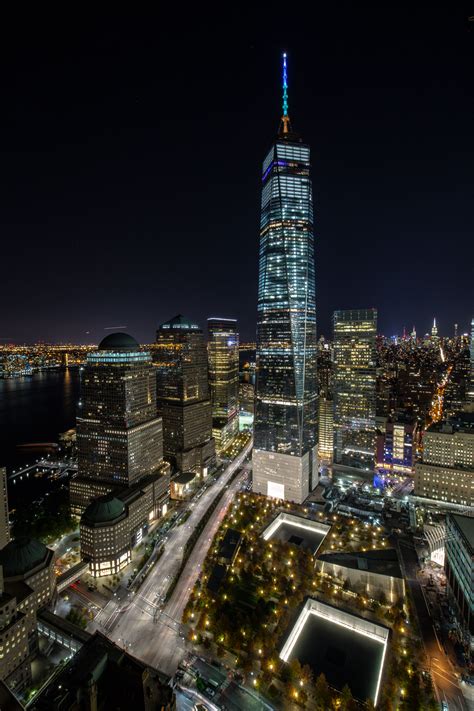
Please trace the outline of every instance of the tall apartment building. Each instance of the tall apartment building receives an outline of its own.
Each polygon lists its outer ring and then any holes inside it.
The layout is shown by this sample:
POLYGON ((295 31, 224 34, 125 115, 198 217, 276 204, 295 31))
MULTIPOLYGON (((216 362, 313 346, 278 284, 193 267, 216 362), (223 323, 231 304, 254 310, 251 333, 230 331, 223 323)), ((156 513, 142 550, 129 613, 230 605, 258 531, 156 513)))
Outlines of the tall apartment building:
POLYGON ((206 475, 215 458, 215 444, 212 434, 212 417, 211 402, 209 398, 208 363, 207 349, 203 333, 199 326, 180 315, 158 327, 153 355, 154 364, 157 369, 157 404, 163 419, 163 434, 164 456, 177 470, 206 475))
POLYGON ((460 412, 457 416, 443 422, 434 423, 428 428, 423 437, 423 448, 422 461, 417 463, 415 467, 415 494, 427 498, 469 506, 474 506, 474 413, 460 412))
POLYGON ((8 490, 7 485, 7 473, 6 468, 0 467, 0 550, 7 545, 11 539, 9 523, 8 490))
POLYGON ((334 365, 334 463, 365 470, 373 469, 375 461, 376 435, 375 419, 376 415, 376 353, 377 311, 372 309, 334 311, 333 323, 334 333, 333 353, 334 365))
POLYGON ((310 149, 292 129, 288 111, 286 54, 283 58, 283 110, 278 134, 263 162, 261 204, 257 319, 257 372, 256 376, 253 462, 253 491, 269 496, 301 503, 316 484, 318 475, 317 454, 316 307, 312 185, 310 175, 310 149))
POLYGON ((239 433, 239 336, 236 319, 208 318, 208 361, 210 396, 212 408, 212 431, 218 452, 225 449, 239 433))
POLYGON ((473 316, 471 323, 470 351, 470 376, 468 392, 468 400, 472 403, 474 403, 474 318, 473 316))
POLYGON ((454 604, 457 611, 457 616, 466 641, 472 650, 474 646, 474 517, 456 514, 448 513, 446 519, 445 562, 445 568, 448 591, 448 595, 454 604))

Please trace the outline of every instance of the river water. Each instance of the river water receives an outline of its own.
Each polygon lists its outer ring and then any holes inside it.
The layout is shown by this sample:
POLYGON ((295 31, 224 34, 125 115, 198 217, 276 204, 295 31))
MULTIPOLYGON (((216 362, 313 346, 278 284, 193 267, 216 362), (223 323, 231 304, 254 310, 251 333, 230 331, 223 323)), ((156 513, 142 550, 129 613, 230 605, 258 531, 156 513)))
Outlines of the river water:
POLYGON ((32 462, 40 455, 36 452, 26 452, 17 449, 17 445, 22 444, 44 442, 58 442, 58 434, 75 426, 76 410, 79 393, 79 369, 74 369, 44 371, 27 377, 12 379, 0 379, 0 466, 6 466, 9 471, 22 464, 32 462))

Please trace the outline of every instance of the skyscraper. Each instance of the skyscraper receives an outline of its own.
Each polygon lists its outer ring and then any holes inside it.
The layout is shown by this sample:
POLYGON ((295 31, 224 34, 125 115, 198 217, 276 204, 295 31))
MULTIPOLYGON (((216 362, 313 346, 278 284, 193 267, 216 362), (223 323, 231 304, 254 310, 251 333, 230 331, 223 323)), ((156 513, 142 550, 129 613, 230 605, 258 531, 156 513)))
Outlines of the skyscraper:
POLYGON ((215 456, 215 444, 212 435, 212 416, 209 395, 207 351, 203 333, 200 326, 179 315, 158 327, 154 352, 154 362, 157 368, 157 392, 158 408, 162 415, 163 425, 164 456, 179 470, 186 472, 191 471, 205 475, 215 456))
POLYGON ((374 465, 376 438, 375 418, 376 414, 376 351, 377 311, 373 309, 335 311, 333 316, 334 338, 334 463, 362 469, 372 469, 374 465))
POLYGON ((278 134, 263 163, 262 182, 257 324, 257 369, 253 461, 253 491, 279 498, 302 502, 316 482, 317 474, 316 422, 317 418, 315 275, 314 252, 312 187, 310 177, 310 150, 292 130, 288 110, 286 55, 283 55, 283 111, 278 134))
POLYGON ((208 318, 208 358, 210 394, 212 407, 213 433, 217 449, 222 450, 229 445, 239 432, 239 337, 236 319, 208 318))
POLYGON ((74 513, 82 513, 91 500, 114 489, 133 486, 145 477, 158 472, 163 465, 163 447, 162 422, 156 413, 156 380, 150 354, 141 350, 137 342, 130 335, 115 332, 103 339, 97 351, 89 353, 81 378, 81 392, 77 422, 78 476, 71 481, 70 492, 71 506, 74 513))
POLYGON ((470 403, 474 403, 474 316, 471 321, 471 326, 470 349, 470 379, 468 391, 468 400, 470 403))

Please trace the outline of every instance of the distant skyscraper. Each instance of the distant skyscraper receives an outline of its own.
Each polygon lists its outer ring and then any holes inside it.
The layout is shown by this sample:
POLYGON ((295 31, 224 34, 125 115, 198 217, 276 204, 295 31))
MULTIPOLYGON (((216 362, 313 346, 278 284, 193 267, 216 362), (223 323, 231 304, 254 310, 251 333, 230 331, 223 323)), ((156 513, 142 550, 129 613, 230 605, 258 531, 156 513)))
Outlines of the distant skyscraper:
POLYGON ((436 318, 434 318, 433 323, 433 325, 431 331, 431 335, 434 339, 438 337, 438 330, 436 322, 436 318))
POLYGON ((154 362, 157 367, 157 388, 158 406, 163 418, 164 455, 180 471, 193 471, 199 474, 205 474, 215 457, 215 444, 212 434, 212 415, 209 394, 207 349, 203 333, 199 326, 180 315, 158 327, 154 352, 154 362))
POLYGON ((417 336, 415 327, 413 324, 413 330, 412 328, 411 336, 412 340, 416 341, 417 336))
POLYGON ((9 522, 8 494, 7 483, 7 473, 6 468, 0 467, 0 550, 8 544, 11 539, 10 533, 9 522))
POLYGON ((213 433, 217 448, 221 450, 228 446, 239 432, 239 338, 236 319, 208 318, 208 357, 210 394, 212 407, 213 433))
POLYGON ((310 150, 291 129, 288 107, 286 55, 283 55, 283 112, 278 135, 263 163, 262 182, 257 325, 257 369, 253 461, 253 490, 274 497, 302 502, 317 481, 317 453, 316 430, 317 408, 316 359, 316 316, 312 189, 310 177, 310 150))
POLYGON ((376 443, 375 417, 376 413, 376 353, 377 311, 373 309, 336 311, 334 317, 334 462, 340 464, 361 469, 373 469, 376 443))

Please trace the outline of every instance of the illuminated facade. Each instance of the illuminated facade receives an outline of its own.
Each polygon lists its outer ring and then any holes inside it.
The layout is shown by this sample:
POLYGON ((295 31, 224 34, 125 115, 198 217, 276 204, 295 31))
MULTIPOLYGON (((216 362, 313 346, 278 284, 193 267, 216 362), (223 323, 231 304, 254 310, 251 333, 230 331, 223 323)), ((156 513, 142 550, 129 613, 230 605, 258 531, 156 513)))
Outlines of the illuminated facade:
POLYGON ((94 497, 121 486, 131 486, 139 482, 143 477, 159 471, 163 464, 163 445, 162 422, 156 413, 156 382, 150 354, 141 350, 135 340, 126 334, 110 334, 101 343, 97 351, 89 354, 81 378, 81 394, 77 422, 78 476, 71 481, 70 492, 71 507, 74 513, 81 514, 94 497))
POLYGON ((449 598, 454 604, 459 622, 467 643, 474 650, 474 517, 448 513, 446 519, 445 568, 449 598))
POLYGON ((336 311, 333 318, 334 336, 333 354, 334 362, 334 463, 370 471, 374 466, 376 442, 376 351, 377 311, 373 309, 352 310, 336 311))
POLYGON ((328 464, 332 463, 333 457, 334 424, 333 409, 333 403, 332 399, 328 399, 320 396, 318 406, 319 415, 318 420, 318 455, 319 461, 328 464))
POLYGON ((310 150, 291 129, 288 113, 286 72, 286 56, 284 57, 283 92, 283 114, 278 135, 263 163, 262 180, 257 325, 257 362, 253 462, 253 488, 256 492, 301 503, 317 482, 317 452, 316 429, 317 414, 315 278, 312 189, 310 175, 310 150))
POLYGON ((72 512, 81 516, 80 529, 81 557, 89 562, 91 573, 95 576, 116 573, 130 562, 133 547, 139 544, 150 522, 166 513, 169 497, 169 466, 163 460, 162 419, 157 417, 156 388, 156 373, 149 353, 141 350, 137 342, 127 334, 115 333, 104 338, 97 351, 89 354, 81 377, 81 397, 77 422, 78 474, 70 483, 70 500, 72 512))
POLYGON ((7 473, 6 468, 0 467, 0 549, 7 545, 11 539, 10 533, 9 520, 8 495, 7 484, 7 473))
POLYGON ((416 446, 418 439, 418 425, 416 420, 413 422, 393 421, 389 420, 385 422, 384 432, 377 435, 377 465, 390 470, 397 471, 408 474, 413 474, 416 455, 416 446))
POLYGON ((236 319, 210 318, 208 322, 208 361, 210 394, 212 409, 213 436, 218 450, 223 450, 229 445, 239 432, 239 337, 236 319))
POLYGON ((422 461, 417 463, 415 467, 415 494, 427 498, 469 506, 474 506, 474 413, 465 412, 448 421, 432 424, 425 433, 423 437, 423 452, 422 461))
POLYGON ((157 397, 158 407, 163 419, 163 434, 164 456, 179 471, 191 471, 205 475, 215 459, 215 444, 212 435, 212 416, 209 392, 207 351, 203 333, 198 325, 179 315, 157 328, 156 343, 153 349, 153 361, 157 369, 157 397))

